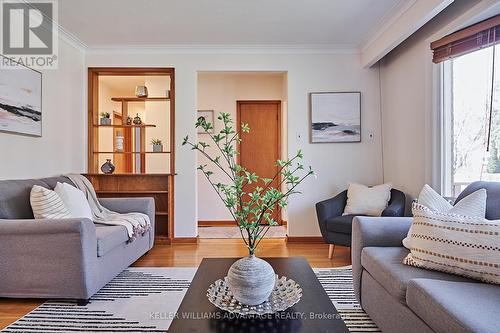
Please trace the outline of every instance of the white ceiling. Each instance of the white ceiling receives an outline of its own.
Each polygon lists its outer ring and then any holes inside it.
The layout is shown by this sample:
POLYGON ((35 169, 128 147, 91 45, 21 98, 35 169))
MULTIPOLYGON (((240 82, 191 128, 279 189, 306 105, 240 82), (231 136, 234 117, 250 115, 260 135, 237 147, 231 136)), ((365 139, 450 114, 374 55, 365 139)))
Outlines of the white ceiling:
POLYGON ((349 48, 358 48, 367 42, 382 25, 399 8, 415 0, 150 0, 146 1, 130 0, 59 0, 59 23, 62 28, 90 47, 108 46, 112 45, 131 46, 179 45, 186 44, 209 45, 312 45, 325 44, 349 48))

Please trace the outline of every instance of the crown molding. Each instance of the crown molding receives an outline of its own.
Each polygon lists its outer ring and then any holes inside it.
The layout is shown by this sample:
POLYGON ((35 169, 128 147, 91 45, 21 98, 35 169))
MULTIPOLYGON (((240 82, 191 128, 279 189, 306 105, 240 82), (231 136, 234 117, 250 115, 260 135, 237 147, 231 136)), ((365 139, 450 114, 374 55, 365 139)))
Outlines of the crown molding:
POLYGON ((361 53, 365 52, 368 47, 369 47, 402 16, 418 1, 414 0, 407 1, 403 0, 399 0, 383 17, 376 26, 376 27, 373 31, 365 41, 363 44, 362 42, 360 47, 361 53))
POLYGON ((265 44, 171 44, 167 45, 108 45, 90 46, 85 50, 89 54, 142 54, 146 53, 151 54, 248 54, 359 54, 360 50, 355 45, 331 44, 275 44, 271 45, 265 44))

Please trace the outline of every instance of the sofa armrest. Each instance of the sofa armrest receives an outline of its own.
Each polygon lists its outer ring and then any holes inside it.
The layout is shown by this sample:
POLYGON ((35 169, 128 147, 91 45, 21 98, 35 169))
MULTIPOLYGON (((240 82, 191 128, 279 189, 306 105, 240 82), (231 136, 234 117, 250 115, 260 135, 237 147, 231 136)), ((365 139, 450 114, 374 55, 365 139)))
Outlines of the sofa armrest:
POLYGON ((354 289, 357 299, 361 302, 360 290, 362 269, 361 262, 361 253, 364 247, 398 247, 402 246, 402 240, 406 237, 412 222, 412 217, 356 217, 353 219, 352 232, 352 265, 354 289))
POLYGON ((154 198, 150 197, 125 197, 123 198, 99 198, 100 203, 106 208, 112 211, 120 213, 127 213, 136 212, 145 214, 149 216, 151 225, 150 240, 150 248, 152 248, 154 244, 155 228, 155 202, 154 198))
POLYGON ((391 198, 387 207, 382 213, 381 215, 385 217, 401 217, 405 215, 406 197, 404 193, 398 190, 392 189, 391 192, 391 198))
POLYGON ((317 217, 321 232, 324 238, 327 233, 326 224, 326 220, 332 217, 340 216, 343 214, 347 200, 347 190, 346 190, 329 199, 316 203, 316 209, 317 217))
POLYGON ((89 283, 88 278, 91 274, 86 274, 97 260, 97 243, 95 226, 91 220, 83 218, 53 220, 49 219, 0 220, 0 297, 46 297, 89 298, 87 287, 89 283))

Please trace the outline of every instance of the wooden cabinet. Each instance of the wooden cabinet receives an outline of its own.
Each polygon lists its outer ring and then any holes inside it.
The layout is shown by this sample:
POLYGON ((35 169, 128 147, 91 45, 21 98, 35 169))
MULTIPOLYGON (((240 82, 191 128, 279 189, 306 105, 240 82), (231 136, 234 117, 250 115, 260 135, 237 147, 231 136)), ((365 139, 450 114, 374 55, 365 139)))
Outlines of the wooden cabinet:
POLYGON ((155 199, 155 233, 157 243, 169 243, 172 236, 173 226, 169 225, 174 222, 170 215, 173 213, 173 175, 165 174, 122 174, 116 175, 94 174, 84 174, 92 183, 98 197, 151 197, 155 199))

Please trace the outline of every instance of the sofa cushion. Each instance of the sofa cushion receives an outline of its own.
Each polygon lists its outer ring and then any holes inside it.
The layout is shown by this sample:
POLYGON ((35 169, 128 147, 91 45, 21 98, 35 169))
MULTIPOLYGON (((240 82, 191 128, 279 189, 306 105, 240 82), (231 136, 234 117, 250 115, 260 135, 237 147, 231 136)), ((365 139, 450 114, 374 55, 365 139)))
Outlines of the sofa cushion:
POLYGON ((114 226, 99 224, 95 224, 96 228, 97 244, 97 253, 98 257, 102 257, 119 245, 127 242, 128 238, 127 229, 123 226, 114 226))
POLYGON ((333 232, 348 234, 350 235, 352 232, 352 221, 355 216, 356 215, 345 215, 343 216, 339 216, 330 218, 326 220, 326 222, 327 230, 333 232))
POLYGON ((473 282, 475 281, 466 278, 435 271, 432 271, 406 265, 401 262, 409 252, 405 247, 366 247, 362 250, 361 259, 361 263, 364 269, 368 271, 370 275, 384 287, 388 293, 397 298, 400 302, 405 303, 406 299, 406 291, 408 282, 413 279, 420 278, 437 279, 441 280, 473 282))
POLYGON ((408 282, 407 295, 407 305, 436 332, 452 332, 456 333, 467 332, 500 332, 500 317, 497 312, 500 307, 500 286, 481 283, 469 283, 422 279, 416 279, 408 282))
POLYGON ((0 181, 0 219, 33 219, 34 217, 30 202, 30 193, 33 186, 38 185, 47 188, 49 188, 47 184, 41 180, 31 179, 27 179, 25 180, 4 180, 0 181))
POLYGON ((59 183, 66 183, 70 185, 75 186, 71 180, 65 176, 58 176, 54 177, 51 177, 39 179, 42 181, 47 184, 50 189, 54 189, 59 181, 59 183))

